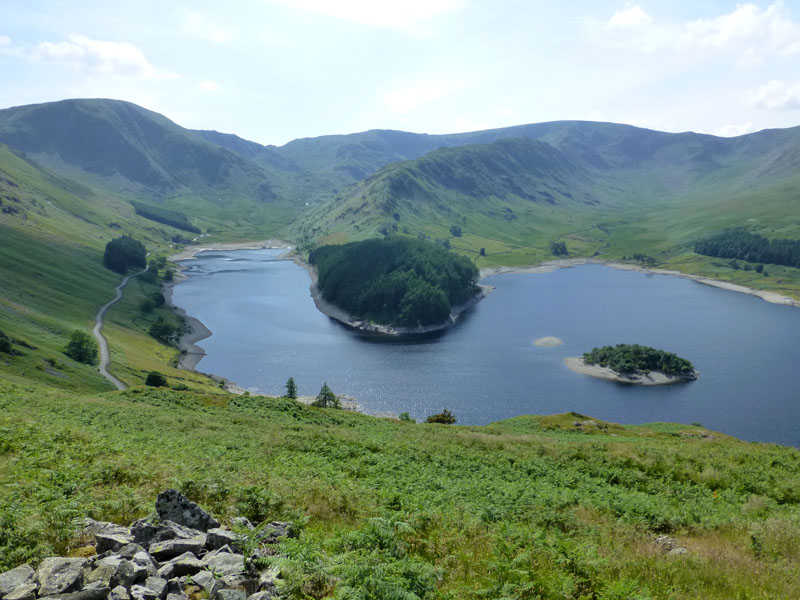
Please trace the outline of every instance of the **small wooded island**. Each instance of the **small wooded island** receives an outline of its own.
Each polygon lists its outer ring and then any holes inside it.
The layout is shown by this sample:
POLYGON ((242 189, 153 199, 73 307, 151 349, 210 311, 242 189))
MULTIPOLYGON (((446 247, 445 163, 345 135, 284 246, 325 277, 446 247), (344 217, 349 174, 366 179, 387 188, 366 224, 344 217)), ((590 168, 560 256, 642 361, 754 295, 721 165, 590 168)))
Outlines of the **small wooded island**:
POLYGON ((624 383, 644 385, 663 385, 696 380, 699 374, 694 368, 691 362, 672 353, 646 346, 635 344, 619 344, 615 346, 606 346, 594 349, 577 358, 565 358, 565 362, 570 369, 583 374, 624 383))
POLYGON ((432 242, 399 236, 382 239, 373 239, 339 245, 323 246, 311 251, 308 261, 316 270, 312 293, 319 309, 333 318, 358 329, 390 334, 422 333, 445 328, 453 323, 458 314, 485 296, 485 289, 477 285, 478 270, 468 258, 451 253, 440 245, 432 242))

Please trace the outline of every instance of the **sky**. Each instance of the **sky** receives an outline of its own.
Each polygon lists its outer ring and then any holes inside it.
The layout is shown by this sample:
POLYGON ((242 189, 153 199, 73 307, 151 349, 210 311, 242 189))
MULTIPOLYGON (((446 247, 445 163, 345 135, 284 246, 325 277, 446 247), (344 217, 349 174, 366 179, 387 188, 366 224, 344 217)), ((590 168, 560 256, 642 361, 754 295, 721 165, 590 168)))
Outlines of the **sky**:
POLYGON ((451 133, 562 119, 609 121, 668 131, 693 131, 729 136, 765 129, 800 125, 800 0, 744 3, 710 0, 641 1, 571 0, 561 2, 530 0, 133 0, 0 0, 0 108, 72 98, 112 98, 130 101, 160 113, 185 127, 223 131, 265 144, 281 145, 293 139, 382 128, 431 133, 451 133))

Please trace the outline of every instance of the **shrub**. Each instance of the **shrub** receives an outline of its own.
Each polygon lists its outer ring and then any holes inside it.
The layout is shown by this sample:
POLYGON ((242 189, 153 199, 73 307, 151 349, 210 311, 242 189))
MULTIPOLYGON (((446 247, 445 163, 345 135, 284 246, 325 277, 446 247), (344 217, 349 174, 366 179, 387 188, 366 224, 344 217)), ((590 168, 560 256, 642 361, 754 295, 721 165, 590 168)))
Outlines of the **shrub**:
POLYGON ((145 381, 145 385, 153 387, 163 387, 167 386, 167 379, 163 374, 153 371, 148 373, 145 381))
POLYGON ((427 417, 425 422, 428 423, 453 424, 456 423, 456 417, 449 410, 445 408, 441 413, 435 414, 427 417))
POLYGON ((98 347, 96 342, 91 335, 84 331, 78 330, 74 330, 71 336, 64 353, 71 358, 77 361, 85 364, 94 365, 98 364, 98 347))
POLYGON ((144 268, 146 265, 146 253, 144 245, 140 242, 131 237, 126 235, 112 240, 107 243, 104 254, 104 263, 105 267, 116 272, 123 274, 127 273, 129 268, 144 268))

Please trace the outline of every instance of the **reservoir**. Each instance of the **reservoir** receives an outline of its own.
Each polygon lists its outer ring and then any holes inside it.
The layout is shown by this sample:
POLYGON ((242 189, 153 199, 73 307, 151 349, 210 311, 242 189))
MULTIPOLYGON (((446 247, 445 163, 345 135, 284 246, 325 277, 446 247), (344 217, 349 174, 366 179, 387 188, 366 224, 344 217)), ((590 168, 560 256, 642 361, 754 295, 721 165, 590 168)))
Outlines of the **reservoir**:
POLYGON ((696 423, 743 439, 800 446, 800 368, 798 364, 800 309, 768 303, 752 296, 706 286, 688 279, 587 265, 545 273, 496 275, 481 282, 497 288, 446 332, 422 339, 404 340, 377 338, 350 330, 317 310, 309 293, 309 274, 291 261, 277 259, 284 249, 205 251, 184 262, 188 278, 175 286, 172 302, 203 322, 214 334, 198 343, 207 353, 196 369, 225 377, 256 394, 283 395, 288 377, 294 377, 300 395, 316 395, 325 381, 338 394, 354 396, 365 413, 410 413, 417 421, 448 407, 462 424, 483 424, 524 414, 548 414, 573 411, 604 420, 630 424, 659 421, 696 423), (662 387, 631 386, 592 378, 568 370, 563 357, 578 356, 594 347, 619 343, 637 343, 667 350, 692 361, 701 374, 696 382, 662 387), (534 340, 547 336, 561 338, 562 346, 536 347, 534 340))

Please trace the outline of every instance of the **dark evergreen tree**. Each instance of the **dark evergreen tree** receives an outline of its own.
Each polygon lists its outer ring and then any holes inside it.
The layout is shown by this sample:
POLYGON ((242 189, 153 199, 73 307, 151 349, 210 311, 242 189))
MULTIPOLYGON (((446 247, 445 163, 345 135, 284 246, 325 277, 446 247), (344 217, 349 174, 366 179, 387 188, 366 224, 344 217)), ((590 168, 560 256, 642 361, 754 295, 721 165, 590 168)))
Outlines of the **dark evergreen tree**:
POLYGON ((297 399, 297 388, 295 382, 291 376, 286 383, 286 397, 292 399, 297 399))
POLYGON ((145 381, 145 385, 155 387, 163 387, 167 386, 167 381, 166 377, 162 374, 158 372, 153 371, 148 373, 145 381))
POLYGON ((315 400, 311 405, 324 408, 339 408, 341 407, 339 399, 332 391, 326 382, 325 382, 315 400))
POLYGON ((553 255, 558 256, 564 256, 568 255, 568 251, 565 242, 561 241, 553 241, 550 245, 550 251, 553 255))

